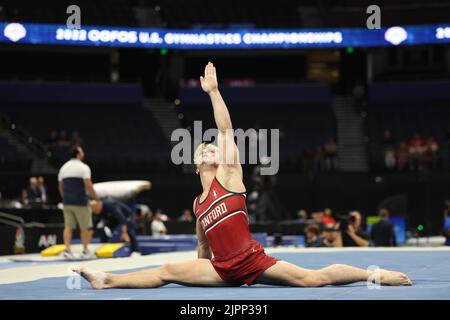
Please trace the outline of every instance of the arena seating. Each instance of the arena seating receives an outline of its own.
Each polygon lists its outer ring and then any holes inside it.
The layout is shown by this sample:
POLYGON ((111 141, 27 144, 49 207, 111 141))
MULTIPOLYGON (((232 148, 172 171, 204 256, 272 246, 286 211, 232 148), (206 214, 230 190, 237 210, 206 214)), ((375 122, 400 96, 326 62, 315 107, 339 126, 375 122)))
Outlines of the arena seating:
MULTIPOLYGON (((301 158, 305 148, 314 148, 319 144, 323 145, 330 137, 335 137, 336 124, 334 115, 329 98, 329 88, 324 85, 298 84, 293 85, 257 85, 249 87, 222 87, 222 93, 232 116, 233 125, 235 129, 274 129, 281 128, 280 133, 280 162, 295 163, 299 171, 298 163, 301 158)), ((203 121, 203 131, 209 128, 216 128, 211 107, 206 95, 198 88, 181 87, 180 92, 181 104, 177 111, 183 114, 183 125, 193 128, 193 121, 198 120, 203 121)), ((270 131, 267 136, 270 138, 270 131)))
MULTIPOLYGON (((280 160, 292 162, 297 161, 301 158, 304 148, 313 148, 319 144, 324 144, 331 137, 335 136, 335 124, 334 115, 330 106, 313 104, 307 105, 235 105, 231 104, 229 108, 232 115, 233 123, 234 128, 246 130, 251 128, 272 129, 283 128, 280 132, 280 160)), ((198 120, 203 120, 203 130, 210 128, 215 128, 213 113, 210 106, 184 105, 179 109, 184 115, 184 124, 193 128, 193 121, 198 120)), ((270 132, 268 132, 268 137, 270 140, 270 132)))
POLYGON ((11 145, 4 137, 0 136, 0 164, 1 168, 10 172, 14 170, 16 171, 27 170, 31 167, 31 160, 25 155, 17 150, 15 146, 11 145))
MULTIPOLYGON (((65 130, 69 136, 71 132, 78 131, 84 143, 85 150, 89 161, 108 163, 137 163, 147 161, 166 161, 170 155, 169 144, 150 112, 137 105, 100 105, 56 104, 43 103, 39 104, 27 104, 10 106, 6 105, 0 106, 0 110, 43 142, 49 137, 51 130, 65 130)), ((65 150, 60 148, 52 149, 61 162, 67 156, 65 150)))
POLYGON ((143 1, 144 5, 152 7, 158 6, 161 17, 168 23, 167 27, 178 28, 188 28, 203 25, 207 25, 221 27, 228 27, 234 24, 245 24, 258 27, 280 27, 299 26, 300 20, 300 15, 297 9, 296 1, 283 1, 283 5, 277 5, 272 2, 266 2, 255 0, 240 1, 238 0, 231 0, 224 2, 213 2, 206 0, 193 0, 189 1, 177 0, 148 0, 143 1))
POLYGON ((390 130, 397 146, 401 142, 408 142, 417 130, 425 139, 431 136, 436 138, 440 147, 439 153, 441 163, 444 167, 448 167, 450 160, 450 146, 446 140, 448 131, 450 127, 448 120, 450 116, 450 104, 448 98, 448 82, 430 82, 416 83, 401 82, 395 83, 375 84, 369 88, 369 102, 367 124, 367 130, 369 138, 369 151, 374 167, 383 167, 383 148, 382 143, 383 133, 386 129, 390 130))
POLYGON ((66 12, 67 7, 73 4, 78 5, 81 9, 82 24, 87 25, 135 26, 139 26, 132 10, 132 6, 130 1, 126 0, 106 1, 108 0, 96 1, 80 0, 75 3, 72 1, 45 1, 45 4, 41 2, 33 2, 21 0, 4 0, 1 5, 5 8, 7 20, 11 21, 32 22, 45 23, 64 24, 69 16, 66 12))

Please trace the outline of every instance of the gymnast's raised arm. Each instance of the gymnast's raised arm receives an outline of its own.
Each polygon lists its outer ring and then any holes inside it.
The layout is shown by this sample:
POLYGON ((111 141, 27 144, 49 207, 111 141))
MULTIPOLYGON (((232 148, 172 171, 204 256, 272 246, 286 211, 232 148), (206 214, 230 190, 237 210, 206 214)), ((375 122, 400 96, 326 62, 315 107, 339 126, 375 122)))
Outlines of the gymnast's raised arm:
POLYGON ((216 69, 210 61, 205 67, 204 76, 200 77, 201 86, 204 91, 208 93, 213 107, 215 121, 217 126, 218 132, 219 164, 217 175, 220 181, 225 184, 225 187, 229 187, 232 189, 239 189, 239 191, 243 191, 244 187, 242 181, 242 168, 239 159, 239 151, 234 141, 234 133, 230 115, 227 107, 219 91, 216 72, 216 69), (241 183, 237 183, 238 179, 241 183))

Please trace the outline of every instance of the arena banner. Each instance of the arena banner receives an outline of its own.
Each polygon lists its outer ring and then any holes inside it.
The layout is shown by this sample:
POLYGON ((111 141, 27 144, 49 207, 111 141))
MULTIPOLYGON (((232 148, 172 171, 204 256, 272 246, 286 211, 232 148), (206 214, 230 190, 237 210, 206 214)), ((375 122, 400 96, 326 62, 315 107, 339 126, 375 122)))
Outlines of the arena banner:
POLYGON ((188 30, 155 29, 95 26, 82 26, 78 29, 70 28, 65 25, 57 25, 29 23, 3 22, 0 26, 0 42, 5 43, 31 44, 42 45, 59 45, 111 47, 139 47, 146 48, 191 49, 280 49, 334 47, 364 47, 433 44, 450 43, 450 24, 403 26, 396 26, 370 30, 366 28, 300 29, 266 29, 188 30))

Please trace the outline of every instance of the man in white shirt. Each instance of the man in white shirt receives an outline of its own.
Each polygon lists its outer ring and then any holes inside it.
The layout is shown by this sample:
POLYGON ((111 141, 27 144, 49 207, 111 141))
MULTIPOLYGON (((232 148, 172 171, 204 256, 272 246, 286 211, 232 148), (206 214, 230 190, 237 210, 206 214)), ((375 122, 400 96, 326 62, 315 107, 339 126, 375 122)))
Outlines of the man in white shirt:
POLYGON ((66 259, 75 259, 70 247, 72 238, 73 229, 79 226, 81 239, 83 246, 82 258, 87 259, 95 258, 95 255, 88 250, 88 246, 92 238, 93 229, 92 214, 89 204, 88 192, 94 200, 100 201, 93 187, 91 179, 91 170, 86 164, 81 161, 84 159, 84 152, 81 147, 77 146, 70 149, 70 155, 71 159, 64 164, 61 168, 58 175, 58 187, 63 201, 65 226, 64 233, 64 243, 66 248, 63 254, 66 259))
POLYGON ((152 235, 154 236, 159 235, 163 235, 167 234, 167 230, 162 220, 161 214, 160 212, 156 212, 155 216, 151 224, 152 235))

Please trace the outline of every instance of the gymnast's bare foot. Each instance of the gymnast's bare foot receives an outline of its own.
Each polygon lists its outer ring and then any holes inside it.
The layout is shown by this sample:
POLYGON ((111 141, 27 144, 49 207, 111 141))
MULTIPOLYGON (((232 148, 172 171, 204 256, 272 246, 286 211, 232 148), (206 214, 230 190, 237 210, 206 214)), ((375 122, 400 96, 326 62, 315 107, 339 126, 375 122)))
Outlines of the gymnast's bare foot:
POLYGON ((400 272, 386 270, 384 269, 378 269, 374 271, 375 273, 375 280, 379 279, 382 285, 397 286, 408 286, 412 285, 412 281, 410 280, 408 276, 400 272))
POLYGON ((78 266, 73 266, 75 267, 71 267, 71 270, 75 272, 81 276, 90 283, 91 287, 95 289, 102 289, 107 288, 107 274, 104 272, 100 271, 96 271, 86 267, 78 266))

